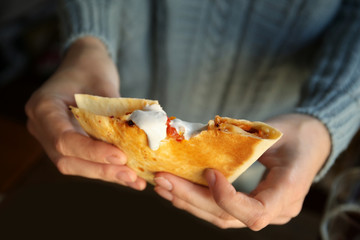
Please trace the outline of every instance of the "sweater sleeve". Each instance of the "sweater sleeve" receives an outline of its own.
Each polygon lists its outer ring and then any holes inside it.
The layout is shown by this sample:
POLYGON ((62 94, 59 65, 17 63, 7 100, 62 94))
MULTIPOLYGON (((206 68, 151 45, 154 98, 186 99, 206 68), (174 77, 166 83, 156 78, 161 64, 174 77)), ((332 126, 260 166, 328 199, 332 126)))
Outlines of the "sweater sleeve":
POLYGON ((83 36, 94 36, 101 40, 106 46, 110 56, 115 60, 118 47, 118 44, 120 27, 115 26, 119 26, 120 12, 119 1, 115 0, 62 0, 59 4, 59 10, 60 24, 61 24, 64 41, 63 50, 67 49, 74 41, 83 36))
POLYGON ((338 14, 323 36, 323 40, 320 46, 312 75, 303 89, 300 103, 296 110, 297 112, 311 115, 322 121, 328 129, 331 136, 332 144, 332 148, 331 153, 327 161, 314 180, 319 181, 327 172, 341 152, 346 148, 360 126, 360 0, 345 0, 340 7, 338 14))

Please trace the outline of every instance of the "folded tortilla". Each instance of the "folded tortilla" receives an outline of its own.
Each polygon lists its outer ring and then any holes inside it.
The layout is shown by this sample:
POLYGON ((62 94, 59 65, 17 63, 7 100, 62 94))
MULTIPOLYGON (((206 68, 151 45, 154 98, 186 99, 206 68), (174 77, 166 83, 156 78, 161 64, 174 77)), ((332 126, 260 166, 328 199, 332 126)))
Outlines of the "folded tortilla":
POLYGON ((203 173, 206 168, 218 169, 231 183, 249 167, 269 148, 281 137, 282 133, 276 129, 262 122, 253 122, 216 116, 214 120, 208 122, 207 129, 192 137, 188 140, 179 141, 170 137, 163 140, 157 150, 153 150, 149 147, 146 133, 134 124, 129 124, 129 114, 136 110, 140 110, 149 105, 159 103, 153 100, 129 98, 109 98, 80 94, 75 94, 77 107, 69 107, 83 129, 91 136, 116 146, 127 155, 127 166, 134 170, 138 175, 154 185, 154 172, 168 172, 198 184, 207 185, 203 173))

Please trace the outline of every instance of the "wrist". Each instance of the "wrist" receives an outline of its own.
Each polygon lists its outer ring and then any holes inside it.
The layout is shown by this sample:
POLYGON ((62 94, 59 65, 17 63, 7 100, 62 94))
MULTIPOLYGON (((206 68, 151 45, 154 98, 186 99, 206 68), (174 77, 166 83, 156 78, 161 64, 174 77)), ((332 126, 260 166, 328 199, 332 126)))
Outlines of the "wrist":
POLYGON ((328 130, 326 126, 318 119, 314 117, 307 115, 300 115, 305 119, 303 128, 301 136, 308 140, 307 146, 313 151, 309 151, 312 153, 311 158, 318 160, 318 165, 313 169, 316 170, 315 175, 319 171, 329 157, 331 150, 331 138, 328 130))
POLYGON ((330 155, 331 149, 331 140, 329 132, 326 126, 318 119, 309 115, 301 114, 288 114, 269 120, 269 123, 283 132, 283 136, 279 143, 289 146, 289 150, 293 152, 294 156, 299 155, 301 161, 296 161, 297 167, 311 175, 313 179, 321 169, 330 155))
POLYGON ((109 55, 106 47, 104 43, 98 38, 89 36, 85 36, 76 40, 69 48, 64 56, 62 63, 59 67, 57 72, 69 72, 73 75, 77 75, 76 80, 79 81, 85 81, 85 85, 91 85, 91 80, 95 84, 104 83, 101 85, 108 84, 112 85, 115 89, 119 89, 119 78, 116 66, 109 55))
POLYGON ((73 68, 86 70, 86 72, 90 72, 97 66, 97 62, 103 62, 108 63, 112 62, 107 52, 105 45, 97 38, 88 36, 89 37, 84 37, 80 38, 73 43, 69 48, 65 54, 62 62, 59 69, 73 68))

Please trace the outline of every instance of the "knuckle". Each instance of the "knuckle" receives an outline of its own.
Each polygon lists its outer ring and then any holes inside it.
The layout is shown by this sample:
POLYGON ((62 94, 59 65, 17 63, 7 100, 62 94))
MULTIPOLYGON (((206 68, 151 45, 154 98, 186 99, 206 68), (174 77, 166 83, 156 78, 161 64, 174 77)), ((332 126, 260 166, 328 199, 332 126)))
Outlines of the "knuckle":
POLYGON ((64 139, 64 135, 62 133, 55 141, 55 147, 56 151, 60 153, 60 154, 64 154, 65 155, 64 139))
POLYGON ((92 161, 102 163, 106 163, 106 161, 104 157, 102 157, 103 153, 103 150, 100 148, 104 146, 101 142, 99 146, 97 142, 90 138, 85 137, 84 140, 84 149, 88 149, 82 153, 86 159, 88 159, 92 161))
POLYGON ((25 108, 25 112, 28 117, 32 119, 34 116, 32 109, 32 107, 31 100, 29 100, 25 105, 24 110, 25 108))
POLYGON ((237 195, 238 194, 234 187, 229 187, 228 189, 224 190, 224 194, 217 194, 213 196, 216 203, 222 208, 226 208, 229 203, 236 201, 237 195))
POLYGON ((118 170, 110 165, 108 165, 102 164, 95 168, 95 169, 93 173, 94 178, 100 179, 105 181, 114 182, 124 183, 124 181, 117 176, 118 171, 116 171, 118 170))
POLYGON ((228 214, 227 212, 223 211, 219 213, 213 223, 217 226, 222 229, 226 229, 234 227, 233 226, 234 217, 228 214))
POLYGON ((217 215, 217 217, 223 221, 233 220, 232 219, 234 218, 225 211, 220 211, 217 215))
POLYGON ((57 160, 55 164, 60 173, 62 173, 64 175, 70 175, 70 172, 67 166, 67 160, 66 162, 65 158, 61 158, 57 160))
POLYGON ((215 200, 219 207, 220 206, 222 208, 226 208, 227 203, 228 199, 220 197, 221 198, 218 198, 215 200))
POLYGON ((53 108, 53 101, 50 97, 42 96, 38 94, 34 94, 32 98, 26 103, 25 107, 25 111, 26 113, 29 117, 36 118, 36 116, 42 116, 43 113, 49 110, 51 111, 53 108))
POLYGON ((232 196, 219 196, 213 199, 215 200, 215 201, 219 207, 223 209, 227 209, 229 204, 233 202, 234 202, 234 197, 232 196))
POLYGON ((289 217, 292 218, 293 218, 299 215, 302 209, 302 204, 300 204, 292 208, 292 210, 290 212, 289 217))
POLYGON ((111 167, 108 165, 102 165, 102 166, 97 169, 99 169, 98 173, 98 177, 101 179, 110 179, 109 175, 110 177, 112 170, 111 172, 111 167))
POLYGON ((173 206, 174 206, 179 209, 183 210, 187 210, 187 206, 186 202, 179 198, 175 196, 174 195, 172 202, 173 206))
POLYGON ((283 225, 288 223, 293 219, 290 217, 288 218, 283 219, 280 223, 279 221, 279 224, 283 225))
POLYGON ((231 227, 230 221, 225 220, 221 219, 214 219, 212 223, 216 226, 220 228, 221 229, 227 229, 231 227))
MULTIPOLYGON (((78 141, 80 144, 81 142, 81 147, 78 147, 76 151, 83 158, 93 162, 103 163, 107 163, 107 162, 104 156, 105 156, 110 152, 107 150, 107 146, 105 143, 99 142, 93 139, 86 136, 81 135, 77 135, 78 141)), ((104 171, 106 170, 105 168, 104 171)))
POLYGON ((300 214, 301 210, 300 208, 296 210, 292 213, 291 218, 295 218, 296 217, 300 214))
POLYGON ((269 223, 269 215, 264 213, 260 213, 253 216, 252 218, 245 222, 245 223, 250 229, 254 231, 258 231, 262 229, 268 225, 269 223))
POLYGON ((178 199, 180 202, 180 200, 188 202, 192 202, 192 193, 191 195, 190 191, 184 191, 183 189, 177 188, 176 189, 176 185, 172 191, 172 193, 176 196, 181 196, 181 198, 175 198, 178 199))

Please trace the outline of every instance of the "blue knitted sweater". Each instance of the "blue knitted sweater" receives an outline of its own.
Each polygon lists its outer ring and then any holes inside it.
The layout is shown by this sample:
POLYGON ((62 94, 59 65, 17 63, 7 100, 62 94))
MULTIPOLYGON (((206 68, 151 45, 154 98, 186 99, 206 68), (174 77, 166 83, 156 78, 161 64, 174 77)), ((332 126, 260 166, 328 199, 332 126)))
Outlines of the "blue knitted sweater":
POLYGON ((224 116, 254 120, 262 120, 281 113, 297 112, 311 115, 319 119, 327 126, 332 138, 332 152, 326 164, 316 178, 319 179, 325 174, 338 156, 347 146, 360 124, 360 0, 218 0, 214 1, 200 0, 72 0, 63 2, 60 9, 65 35, 65 48, 78 38, 87 35, 96 36, 104 42, 110 54, 118 66, 121 82, 121 92, 122 96, 158 99, 168 114, 190 121, 206 122, 217 114, 224 116))

